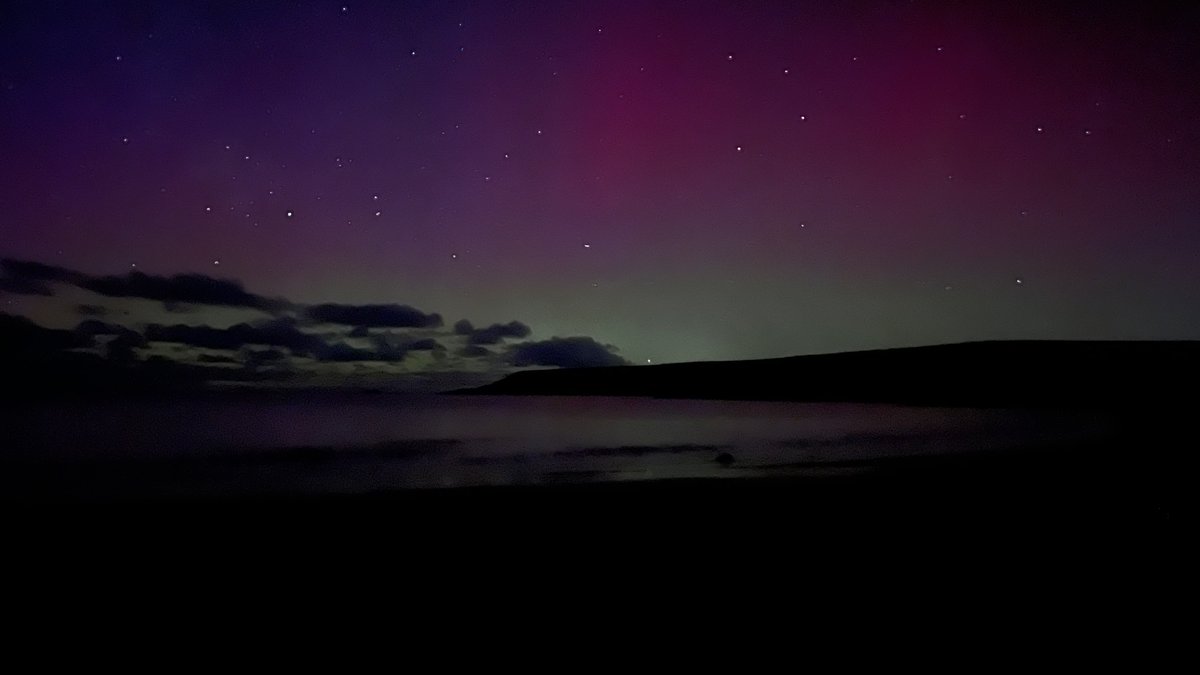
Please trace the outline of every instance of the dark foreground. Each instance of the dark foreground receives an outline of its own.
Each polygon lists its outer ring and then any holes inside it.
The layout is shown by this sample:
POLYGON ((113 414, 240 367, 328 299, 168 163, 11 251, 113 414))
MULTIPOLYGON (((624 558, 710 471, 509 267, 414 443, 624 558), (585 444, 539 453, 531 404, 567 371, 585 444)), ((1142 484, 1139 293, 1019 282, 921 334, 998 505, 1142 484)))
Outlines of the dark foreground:
POLYGON ((988 457, 897 460, 855 476, 694 480, 409 491, 353 496, 63 504, 9 503, 3 508, 9 614, 54 627, 84 615, 82 630, 126 631, 113 619, 130 613, 168 635, 216 628, 257 642, 265 635, 323 627, 305 639, 322 645, 329 626, 362 625, 405 649, 420 649, 411 630, 468 645, 479 634, 505 634, 517 660, 557 633, 608 655, 620 644, 675 636, 690 655, 726 648, 732 632, 745 631, 746 646, 766 639, 774 650, 819 649, 829 633, 880 659, 893 658, 870 647, 882 636, 948 656, 971 642, 989 645, 969 662, 1050 649, 1076 659, 1107 654, 1110 645, 1133 645, 1143 669, 1187 644, 1183 626, 1194 577, 1191 476, 1165 447, 1054 448, 988 457))
POLYGON ((132 500, 100 503, 14 502, 4 505, 4 532, 16 557, 115 562, 152 558, 187 568, 225 559, 287 562, 282 574, 352 561, 443 571, 452 567, 474 577, 507 565, 534 565, 550 576, 571 571, 597 573, 612 565, 670 574, 662 565, 681 565, 720 584, 726 566, 751 564, 798 570, 840 560, 880 575, 913 564, 930 564, 950 575, 986 570, 1032 571, 1060 560, 1083 566, 1071 574, 1126 564, 1173 575, 1192 532, 1192 477, 1174 448, 1105 447, 1035 449, 1007 454, 887 460, 850 475, 648 481, 417 490, 346 496, 132 500))

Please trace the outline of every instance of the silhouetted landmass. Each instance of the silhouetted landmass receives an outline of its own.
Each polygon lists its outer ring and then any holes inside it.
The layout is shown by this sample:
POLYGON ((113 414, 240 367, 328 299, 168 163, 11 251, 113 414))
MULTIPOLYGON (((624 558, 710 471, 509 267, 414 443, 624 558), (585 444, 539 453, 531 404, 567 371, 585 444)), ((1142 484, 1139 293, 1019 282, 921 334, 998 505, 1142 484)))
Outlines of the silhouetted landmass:
POLYGON ((490 385, 454 393, 501 395, 634 396, 701 399, 870 402, 957 406, 1122 405, 1193 399, 1200 362, 1200 341, 993 341, 757 360, 531 371, 518 372, 490 385))

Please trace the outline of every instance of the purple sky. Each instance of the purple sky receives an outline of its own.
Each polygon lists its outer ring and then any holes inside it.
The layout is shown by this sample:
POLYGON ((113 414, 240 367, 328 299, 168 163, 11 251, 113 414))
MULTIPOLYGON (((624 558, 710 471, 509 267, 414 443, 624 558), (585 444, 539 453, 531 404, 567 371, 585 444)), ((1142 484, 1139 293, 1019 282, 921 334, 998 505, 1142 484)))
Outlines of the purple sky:
MULTIPOLYGON (((1016 7, 1024 3, 635 2, 4 3, 0 23, 0 257, 38 261, 95 275, 197 273, 239 280, 253 293, 305 303, 398 303, 483 325, 516 319, 532 327, 532 339, 589 335, 633 362, 739 358, 1000 338, 1200 338, 1200 86, 1200 17, 1193 5, 1140 4, 1115 11, 1089 4, 1016 7)), ((63 304, 87 299, 61 292, 53 296, 0 294, 3 311, 70 327, 63 304)), ((202 307, 178 322, 222 326, 241 319, 202 307)))

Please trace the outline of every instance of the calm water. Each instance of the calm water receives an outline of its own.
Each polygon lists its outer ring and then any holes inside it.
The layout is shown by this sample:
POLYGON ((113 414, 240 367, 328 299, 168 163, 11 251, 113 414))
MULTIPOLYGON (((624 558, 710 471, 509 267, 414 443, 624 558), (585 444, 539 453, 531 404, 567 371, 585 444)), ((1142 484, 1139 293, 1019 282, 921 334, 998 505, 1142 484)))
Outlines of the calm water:
POLYGON ((902 455, 973 452, 1095 437, 1107 432, 1100 421, 1089 417, 1006 410, 951 409, 876 405, 553 397, 411 397, 362 395, 345 397, 204 400, 161 402, 68 404, 7 412, 4 419, 7 442, 3 458, 23 467, 37 466, 37 480, 11 479, 1 487, 8 491, 203 494, 217 492, 356 492, 395 488, 712 476, 740 476, 784 472, 832 472, 857 470, 845 462, 902 455), (735 459, 728 468, 714 460, 723 452, 735 459))

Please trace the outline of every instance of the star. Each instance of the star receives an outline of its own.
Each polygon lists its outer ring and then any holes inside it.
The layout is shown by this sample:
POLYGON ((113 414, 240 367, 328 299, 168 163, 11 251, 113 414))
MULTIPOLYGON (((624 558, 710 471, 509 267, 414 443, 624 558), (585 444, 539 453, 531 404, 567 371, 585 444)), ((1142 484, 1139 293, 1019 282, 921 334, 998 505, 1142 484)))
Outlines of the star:
POLYGON ((789 69, 785 68, 783 70, 783 74, 786 75, 790 73, 789 69))
POLYGON ((205 212, 211 212, 211 207, 207 206, 206 205, 205 210, 204 208, 205 212))
POLYGON ((741 146, 737 146, 736 149, 737 152, 741 152, 743 151, 743 147, 741 146))
POLYGON ((1023 279, 1018 277, 1018 278, 1015 279, 1015 283, 1018 285, 1022 285, 1023 283, 1023 279))
POLYGON ((381 215, 381 211, 377 211, 373 214, 377 217, 380 217, 381 215))
POLYGON ((293 212, 291 211, 287 211, 286 213, 286 217, 290 218, 293 217, 293 212))
POLYGON ((1044 132, 1044 128, 1040 126, 1036 127, 1036 132, 1038 133, 1042 133, 1044 132))
POLYGON ((588 249, 590 249, 590 244, 588 243, 584 243, 583 246, 583 248, 588 249))
POLYGON ((730 53, 727 56, 727 60, 731 62, 734 58, 734 54, 730 53))
POLYGON ((218 259, 214 259, 212 263, 215 266, 219 266, 220 264, 220 260, 218 259))

